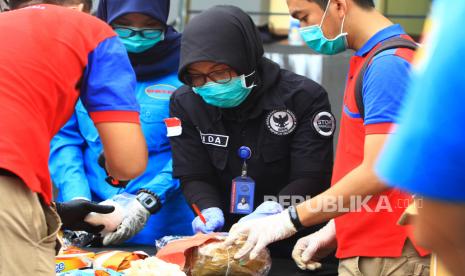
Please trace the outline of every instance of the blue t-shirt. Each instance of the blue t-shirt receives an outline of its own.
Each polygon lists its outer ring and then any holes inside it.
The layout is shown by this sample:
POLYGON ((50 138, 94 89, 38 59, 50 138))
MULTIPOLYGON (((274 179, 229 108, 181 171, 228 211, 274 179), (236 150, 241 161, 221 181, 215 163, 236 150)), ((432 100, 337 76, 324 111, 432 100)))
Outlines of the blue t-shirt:
POLYGON ((457 202, 465 202, 465 120, 465 75, 463 71, 465 46, 462 36, 456 30, 462 27, 464 22, 465 6, 465 1, 434 1, 433 12, 431 19, 432 29, 425 31, 427 40, 424 49, 420 50, 416 64, 415 74, 406 105, 401 114, 401 123, 398 128, 397 134, 390 139, 378 164, 377 171, 382 178, 392 185, 429 198, 457 202))
MULTIPOLYGON (((398 112, 402 105, 406 89, 410 79, 410 73, 411 67, 409 62, 396 54, 397 49, 393 49, 384 51, 373 58, 363 77, 363 99, 365 110, 364 125, 372 125, 386 123, 396 123, 398 112)), ((375 47, 386 40, 406 34, 402 27, 396 24, 388 27, 380 31, 371 38, 355 53, 355 57, 361 57, 365 56, 375 47)), ((356 118, 362 117, 359 113, 352 112, 350 107, 344 105, 344 111, 349 117, 356 118)))

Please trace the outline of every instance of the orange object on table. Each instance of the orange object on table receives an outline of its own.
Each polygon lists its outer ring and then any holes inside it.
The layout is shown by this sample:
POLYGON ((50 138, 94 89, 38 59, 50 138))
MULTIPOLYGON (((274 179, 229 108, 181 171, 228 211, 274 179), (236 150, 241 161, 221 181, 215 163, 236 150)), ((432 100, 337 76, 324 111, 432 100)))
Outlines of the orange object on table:
POLYGON ((55 272, 58 273, 64 272, 76 269, 88 268, 92 267, 93 260, 95 256, 95 253, 86 251, 73 246, 71 246, 66 249, 62 251, 59 255, 56 256, 56 265, 55 272))
POLYGON ((180 266, 183 271, 185 269, 187 254, 188 256, 189 251, 196 247, 200 246, 208 242, 213 241, 219 241, 219 233, 203 234, 199 233, 194 236, 190 238, 177 240, 170 242, 164 247, 157 252, 156 257, 166 262, 176 264, 180 266))
POLYGON ((141 260, 147 258, 148 254, 142 251, 129 252, 121 251, 103 251, 95 255, 93 268, 96 269, 106 268, 114 270, 118 272, 130 268, 130 261, 141 260))

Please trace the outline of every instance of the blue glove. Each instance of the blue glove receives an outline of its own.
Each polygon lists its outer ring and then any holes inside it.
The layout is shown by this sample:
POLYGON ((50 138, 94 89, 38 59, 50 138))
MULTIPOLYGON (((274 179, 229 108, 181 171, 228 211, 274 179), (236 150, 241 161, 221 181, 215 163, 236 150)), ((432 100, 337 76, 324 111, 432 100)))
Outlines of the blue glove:
POLYGON ((208 208, 201 211, 206 221, 206 224, 204 224, 198 215, 192 222, 193 233, 201 232, 206 234, 208 233, 220 231, 224 225, 225 219, 224 221, 224 216, 222 210, 216 207, 211 207, 213 208, 208 208))
POLYGON ((258 206, 255 210, 255 211, 248 215, 240 219, 239 222, 242 222, 250 220, 257 219, 276 214, 280 213, 284 210, 282 206, 278 203, 273 201, 265 201, 265 202, 258 206))

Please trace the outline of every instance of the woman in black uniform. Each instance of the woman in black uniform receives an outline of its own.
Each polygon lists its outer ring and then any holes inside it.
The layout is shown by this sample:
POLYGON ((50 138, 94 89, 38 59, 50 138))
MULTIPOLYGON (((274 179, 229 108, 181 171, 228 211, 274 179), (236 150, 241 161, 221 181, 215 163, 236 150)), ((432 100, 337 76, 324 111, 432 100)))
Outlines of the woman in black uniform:
MULTIPOLYGON (((177 90, 171 98, 170 111, 171 120, 176 120, 177 132, 168 132, 172 146, 174 169, 174 176, 180 178, 184 194, 189 202, 198 206, 206 220, 205 224, 198 216, 192 223, 195 232, 227 231, 229 227, 268 199, 279 199, 288 203, 318 194, 329 187, 333 158, 333 148, 332 137, 335 127, 327 94, 321 86, 311 80, 282 69, 275 63, 263 57, 264 50, 259 33, 251 18, 240 9, 232 6, 216 6, 191 19, 183 34, 179 77, 185 85, 177 90), (249 208, 237 208, 242 198, 246 198, 249 208)), ((278 212, 281 207, 267 201, 254 215, 278 212)), ((288 249, 280 253, 289 255, 293 245, 290 241, 288 249)))

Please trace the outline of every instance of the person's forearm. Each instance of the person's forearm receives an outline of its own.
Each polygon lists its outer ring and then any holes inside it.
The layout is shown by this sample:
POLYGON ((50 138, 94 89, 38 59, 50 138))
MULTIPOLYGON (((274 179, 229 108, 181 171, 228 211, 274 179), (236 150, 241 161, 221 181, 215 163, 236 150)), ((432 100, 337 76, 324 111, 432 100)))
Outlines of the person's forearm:
POLYGON ((196 180, 192 180, 186 181, 181 178, 181 185, 184 195, 186 199, 190 205, 196 204, 200 210, 206 209, 212 207, 216 207, 221 208, 221 198, 216 190, 214 186, 205 181, 196 180))
POLYGON ((53 138, 50 144, 49 171, 53 182, 60 192, 60 200, 65 201, 69 201, 78 198, 82 198, 91 199, 91 192, 84 167, 84 148, 88 146, 80 131, 77 117, 77 113, 74 113, 67 123, 62 128, 53 138))
POLYGON ((357 204, 364 203, 363 198, 369 195, 374 195, 383 191, 388 188, 379 180, 374 171, 374 165, 378 157, 389 134, 374 134, 365 136, 363 163, 346 175, 329 189, 316 197, 297 206, 297 210, 299 218, 304 226, 309 226, 324 222, 348 212, 349 210, 358 208, 357 204), (361 200, 355 200, 356 204, 352 204, 358 195, 361 200))
POLYGON ((91 199, 91 191, 84 168, 84 163, 82 151, 79 147, 72 145, 64 146, 53 151, 49 160, 49 168, 52 180, 55 186, 59 189, 61 197, 60 200, 67 201, 77 198, 82 198, 91 199))
POLYGON ((143 184, 139 189, 146 189, 158 195, 163 205, 167 201, 168 201, 179 193, 180 184, 177 179, 173 179, 172 174, 172 163, 170 158, 162 170, 150 181, 143 184))
POLYGON ((136 178, 145 171, 148 160, 148 152, 146 142, 140 125, 135 123, 117 122, 102 122, 95 125, 98 131, 104 150, 106 164, 106 168, 109 174, 116 179, 123 180, 128 180, 136 178))
POLYGON ((346 213, 349 208, 358 206, 353 206, 354 199, 356 196, 363 197, 377 194, 383 191, 387 188, 378 178, 372 169, 367 166, 362 164, 362 165, 353 170, 328 190, 313 198, 297 206, 297 211, 302 224, 305 226, 310 226, 324 222, 346 213), (337 209, 333 207, 337 205, 337 209))

